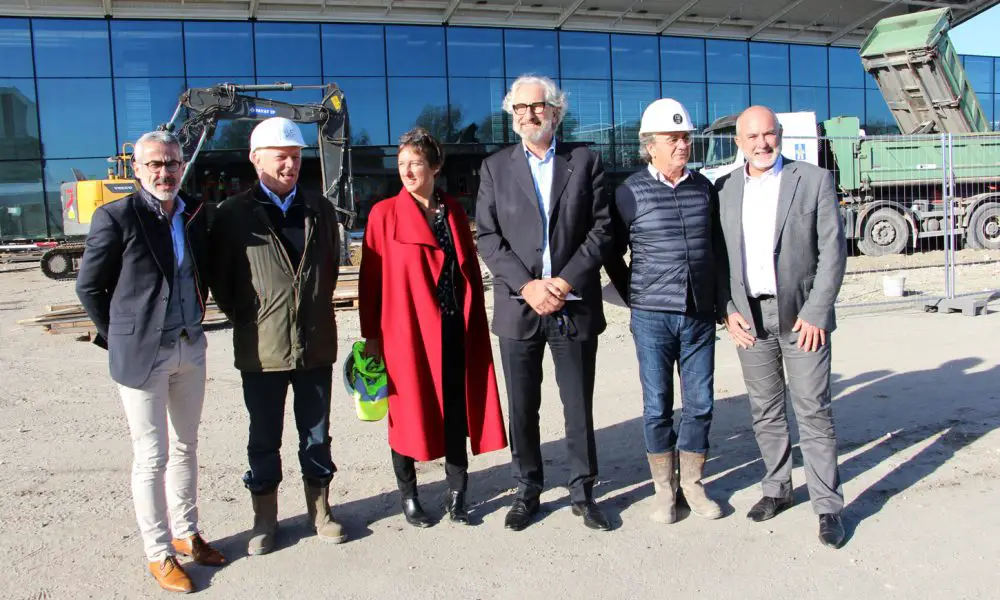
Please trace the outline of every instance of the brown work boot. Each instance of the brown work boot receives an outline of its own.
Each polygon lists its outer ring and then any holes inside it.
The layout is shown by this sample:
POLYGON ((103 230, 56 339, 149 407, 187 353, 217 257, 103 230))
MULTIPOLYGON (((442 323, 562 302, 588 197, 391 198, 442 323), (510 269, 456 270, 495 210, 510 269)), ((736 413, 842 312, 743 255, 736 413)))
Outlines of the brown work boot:
POLYGON ((247 553, 251 556, 261 555, 271 552, 274 548, 278 522, 277 518, 278 506, 277 502, 278 498, 277 489, 269 494, 258 495, 252 494, 252 499, 254 514, 254 523, 248 543, 247 553))
POLYGON ((313 486, 305 482, 305 492, 309 521, 314 528, 318 537, 323 541, 338 544, 346 540, 347 536, 342 526, 333 519, 330 513, 328 501, 329 484, 321 487, 313 486))
POLYGON ((670 524, 676 522, 676 508, 675 504, 678 481, 675 464, 675 456, 673 451, 662 453, 646 453, 654 486, 655 494, 653 501, 654 511, 649 515, 652 520, 659 523, 670 524))
POLYGON ((178 554, 191 557, 197 564, 205 566, 221 566, 226 564, 227 560, 223 554, 209 545, 197 532, 193 535, 182 539, 173 539, 172 544, 173 548, 178 554))
POLYGON ((702 483, 703 472, 706 459, 706 454, 680 451, 679 455, 680 477, 680 486, 686 501, 692 513, 707 519, 719 519, 722 515, 722 508, 707 495, 702 483))
POLYGON ((154 561, 149 563, 149 569, 154 578, 165 591, 184 593, 190 593, 194 591, 194 585, 177 560, 175 556, 168 556, 161 561, 154 561))

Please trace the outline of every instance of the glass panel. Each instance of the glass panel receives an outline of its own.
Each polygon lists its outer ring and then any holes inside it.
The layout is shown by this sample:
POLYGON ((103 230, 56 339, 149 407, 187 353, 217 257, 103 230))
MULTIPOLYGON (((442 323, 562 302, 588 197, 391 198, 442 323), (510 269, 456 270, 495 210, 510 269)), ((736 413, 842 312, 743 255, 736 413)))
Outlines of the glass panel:
POLYGON ((663 37, 660 41, 660 50, 661 76, 664 81, 704 82, 706 78, 705 67, 705 43, 703 39, 668 37, 663 37))
MULTIPOLYGON (((255 125, 257 120, 227 120, 220 121, 211 139, 207 140, 202 151, 227 149, 236 150, 248 150, 250 133, 255 125)), ((226 82, 239 85, 248 85, 256 83, 254 78, 230 76, 217 76, 219 77, 188 78, 188 86, 192 88, 211 87, 220 83, 226 82)), ((284 92, 273 92, 279 94, 284 92)))
POLYGON ((964 58, 964 67, 967 76, 974 90, 978 93, 992 93, 994 84, 993 79, 994 72, 993 57, 968 56, 964 58))
POLYGON ((111 20, 111 44, 114 67, 114 76, 119 77, 184 76, 184 55, 181 22, 135 21, 111 20))
POLYGON ((860 88, 865 86, 864 78, 865 74, 857 49, 851 48, 830 47, 829 52, 829 78, 831 87, 843 87, 860 88))
POLYGON ((254 57, 251 24, 240 22, 184 22, 187 70, 188 77, 213 76, 224 74, 246 77, 254 75, 254 57))
POLYGON ((322 24, 323 64, 324 74, 337 76, 346 75, 362 76, 385 75, 385 50, 382 25, 358 25, 322 24))
POLYGON ((652 36, 628 35, 611 35, 611 46, 614 80, 635 80, 658 81, 658 51, 656 38, 652 36))
POLYGON ((789 55, 788 46, 784 44, 750 42, 750 81, 754 84, 768 84, 781 85, 789 83, 789 55))
POLYGON ((788 112, 790 109, 789 90, 789 86, 755 85, 751 85, 751 104, 767 106, 776 112, 788 112))
POLYGON ((506 75, 507 79, 513 79, 523 74, 534 74, 546 76, 555 80, 559 78, 557 47, 557 33, 552 31, 510 30, 504 30, 506 69, 506 75))
POLYGON ((747 66, 748 68, 747 44, 743 42, 723 40, 706 40, 706 51, 708 80, 713 82, 730 83, 747 83, 748 79, 747 66))
POLYGON ((104 157, 116 154, 116 143, 111 78, 100 79, 62 79, 38 80, 38 98, 42 147, 45 158, 104 157))
POLYGON ((4 80, 0 78, 0 160, 29 159, 40 158, 40 145, 38 129, 37 105, 33 81, 29 79, 4 80))
POLYGON ((47 237, 41 165, 40 161, 0 161, 0 242, 5 243, 15 240, 47 237))
POLYGON ((29 19, 0 18, 0 54, 4 57, 0 64, 0 76, 11 77, 34 77, 29 19))
POLYGON ((720 117, 739 114, 750 105, 749 92, 749 86, 745 85, 721 84, 708 84, 708 120, 710 124, 720 117))
MULTIPOLYGON (((303 89, 295 89, 291 91, 272 91, 258 92, 257 96, 271 100, 295 104, 321 104, 323 99, 323 90, 319 88, 307 88, 303 89)), ((318 147, 318 124, 303 124, 298 125, 305 141, 308 146, 313 148, 318 147)), ((305 85, 316 86, 324 84, 320 78, 292 77, 281 77, 281 81, 297 85, 305 85)), ((257 82, 264 83, 259 78, 257 82)))
POLYGON ((389 89, 390 143, 394 145, 401 135, 415 126, 422 126, 439 140, 449 139, 451 132, 447 103, 446 79, 442 78, 389 78, 389 89))
POLYGON ((87 159, 45 160, 44 172, 48 219, 53 235, 58 235, 62 233, 62 206, 60 196, 61 184, 75 181, 74 169, 79 171, 88 179, 104 179, 107 175, 109 164, 106 158, 85 158, 87 159))
MULTIPOLYGON (((390 75, 409 76, 445 76, 444 33, 443 28, 415 26, 388 26, 385 33, 386 37, 387 62, 390 75)), ((399 132, 404 133, 409 127, 399 132)))
POLYGON ((102 20, 64 20, 34 19, 33 24, 37 77, 107 77, 111 76, 110 67, 108 29, 107 21, 102 20))
POLYGON ((822 46, 790 45, 791 83, 795 85, 814 86, 828 86, 828 67, 827 48, 822 46))
POLYGON ((447 27, 448 71, 450 76, 491 77, 503 77, 503 61, 502 32, 498 29, 447 27))
POLYGON ((708 125, 707 114, 706 91, 704 84, 696 83, 686 83, 664 82, 662 86, 662 97, 668 97, 680 101, 688 111, 695 127, 700 130, 708 125))
POLYGON ((993 131, 1000 131, 1000 93, 994 94, 993 103, 993 131))
POLYGON ((900 134, 899 129, 888 107, 886 102, 880 92, 876 90, 866 90, 866 118, 862 121, 867 135, 883 135, 900 134))
POLYGON ((625 82, 617 81, 613 83, 614 97, 614 128, 617 153, 615 163, 618 167, 626 169, 638 168, 640 161, 638 157, 638 134, 642 113, 658 96, 657 91, 658 85, 654 82, 625 82))
POLYGON ((598 33, 566 32, 560 32, 560 47, 561 73, 563 78, 610 78, 610 39, 608 34, 598 33))
POLYGON ((568 111, 562 123, 563 140, 572 141, 591 142, 597 144, 610 144, 613 119, 611 108, 611 85, 609 81, 598 81, 568 80, 563 82, 563 89, 568 95, 568 111))
POLYGON ((997 118, 994 109, 994 94, 977 94, 983 110, 987 117, 987 121, 991 124, 991 129, 995 129, 994 122, 997 118))
POLYGON ((125 142, 133 143, 143 134, 153 130, 170 119, 177 105, 179 96, 185 89, 184 78, 159 78, 155 79, 139 78, 115 78, 114 85, 118 140, 119 149, 125 142))
POLYGON ((829 104, 828 89, 824 87, 800 87, 796 86, 791 88, 791 111, 811 111, 816 113, 817 122, 821 122, 829 118, 829 104))
POLYGON ((449 82, 452 122, 452 136, 446 141, 462 143, 504 143, 504 123, 502 103, 506 91, 503 79, 469 78, 451 78, 449 82))
POLYGON ((319 29, 318 25, 312 24, 284 23, 265 23, 259 22, 254 25, 256 68, 257 77, 292 77, 296 76, 317 77, 321 75, 320 61, 321 57, 319 29), (293 49, 293 54, 288 54, 293 49))
POLYGON ((384 145, 389 144, 386 91, 386 80, 382 77, 340 77, 333 79, 328 77, 326 82, 335 82, 344 92, 349 114, 352 143, 358 145, 384 145))
POLYGON ((859 117, 861 124, 865 123, 864 113, 865 103, 864 92, 861 90, 838 88, 830 88, 830 118, 840 116, 850 116, 859 117))

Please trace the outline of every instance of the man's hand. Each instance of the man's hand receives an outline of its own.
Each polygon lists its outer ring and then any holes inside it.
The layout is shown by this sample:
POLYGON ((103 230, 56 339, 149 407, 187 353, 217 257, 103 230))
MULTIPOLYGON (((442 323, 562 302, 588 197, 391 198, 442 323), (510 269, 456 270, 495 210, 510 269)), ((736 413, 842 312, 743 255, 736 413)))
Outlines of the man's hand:
POLYGON ((522 288, 521 294, 525 300, 533 309, 538 314, 543 316, 554 313, 562 308, 565 303, 565 294, 560 293, 560 288, 550 279, 543 280, 532 280, 522 288))
POLYGON ((755 337, 749 332, 750 326, 739 312, 733 312, 727 316, 725 323, 727 330, 732 341, 741 348, 748 349, 755 343, 755 337))
POLYGON ((826 344, 826 330, 810 324, 799 317, 792 328, 792 332, 799 332, 797 347, 808 352, 815 352, 822 346, 826 344))
POLYGON ((373 359, 377 362, 383 361, 381 343, 380 339, 365 339, 365 348, 364 355, 369 358, 373 359))

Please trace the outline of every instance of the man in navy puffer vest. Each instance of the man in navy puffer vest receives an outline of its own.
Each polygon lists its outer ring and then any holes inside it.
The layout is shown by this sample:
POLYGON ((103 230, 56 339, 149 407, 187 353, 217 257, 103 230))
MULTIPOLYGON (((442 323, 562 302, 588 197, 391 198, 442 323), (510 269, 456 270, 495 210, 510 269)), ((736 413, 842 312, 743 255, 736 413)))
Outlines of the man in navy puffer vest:
POLYGON ((716 281, 725 258, 717 194, 708 179, 685 168, 690 157, 692 124, 689 114, 679 102, 665 97, 651 104, 643 114, 639 134, 640 156, 649 166, 630 176, 617 190, 612 212, 616 248, 605 267, 618 292, 631 309, 631 327, 637 351, 643 395, 644 433, 648 461, 655 486, 653 521, 671 524, 676 519, 675 500, 678 482, 691 511, 712 520, 723 515, 720 506, 707 496, 701 482, 706 458, 713 406, 715 323, 719 311, 716 281), (680 424, 675 432, 673 420, 673 372, 675 363, 680 373, 682 405, 680 424), (630 265, 626 265, 623 255, 631 248, 630 265))

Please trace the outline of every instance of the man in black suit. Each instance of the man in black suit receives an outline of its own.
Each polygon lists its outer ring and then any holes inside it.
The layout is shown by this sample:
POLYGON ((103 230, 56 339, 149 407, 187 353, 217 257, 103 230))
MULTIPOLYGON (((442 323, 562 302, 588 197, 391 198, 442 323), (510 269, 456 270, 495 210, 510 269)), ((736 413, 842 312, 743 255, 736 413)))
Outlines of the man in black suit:
POLYGON ((135 509, 151 573, 164 590, 180 592, 193 592, 193 583, 176 560, 176 554, 190 555, 198 564, 221 566, 226 559, 201 538, 198 527, 197 488, 197 441, 206 384, 206 337, 202 329, 207 283, 205 220, 200 202, 178 194, 184 164, 179 143, 170 133, 151 131, 137 140, 133 158, 139 191, 95 211, 76 287, 81 303, 99 332, 95 343, 108 350, 112 379, 117 383, 131 433, 133 447, 132 490, 135 509))
POLYGON ((604 172, 599 155, 583 147, 572 148, 556 141, 554 133, 566 111, 566 97, 548 77, 521 76, 513 84, 502 105, 512 117, 515 132, 521 137, 522 143, 489 156, 482 164, 477 205, 478 250, 495 278, 493 332, 498 335, 508 397, 513 474, 518 483, 518 492, 505 521, 506 528, 518 531, 528 526, 538 510, 543 481, 539 426, 543 354, 546 343, 552 352, 564 413, 571 476, 569 484, 574 515, 582 516, 586 527, 609 531, 610 523, 593 501, 592 488, 598 472, 592 410, 598 336, 605 328, 599 270, 611 243, 611 222, 608 204, 603 195, 604 172))

